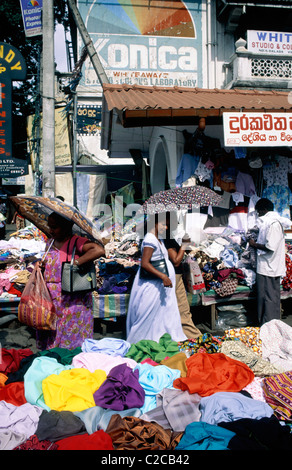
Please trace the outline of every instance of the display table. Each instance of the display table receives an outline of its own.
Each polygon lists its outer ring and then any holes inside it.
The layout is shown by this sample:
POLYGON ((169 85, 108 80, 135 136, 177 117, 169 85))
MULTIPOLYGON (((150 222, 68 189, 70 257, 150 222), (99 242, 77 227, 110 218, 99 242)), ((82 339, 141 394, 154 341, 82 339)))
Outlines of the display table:
MULTIPOLYGON (((211 317, 210 324, 211 330, 214 330, 216 325, 216 305, 225 303, 236 302, 242 302, 247 301, 256 300, 256 290, 252 289, 247 286, 240 285, 232 295, 221 297, 213 290, 211 290, 198 294, 187 294, 189 305, 193 307, 201 305, 202 306, 210 306, 210 311, 211 317)), ((281 286, 281 300, 285 300, 292 297, 292 289, 288 290, 283 290, 281 286)))
MULTIPOLYGON (((211 330, 214 330, 216 325, 216 305, 225 303, 248 301, 257 299, 255 290, 245 286, 238 286, 234 294, 225 297, 221 297, 213 290, 195 294, 187 293, 187 296, 190 307, 203 306, 210 307, 211 318, 210 323, 211 330)), ((99 319, 115 321, 116 317, 125 317, 127 314, 130 296, 130 294, 118 294, 100 295, 96 292, 93 292, 93 317, 99 319)), ((10 314, 18 315, 18 307, 20 300, 19 296, 18 298, 0 299, 0 317, 10 314)), ((288 290, 281 289, 281 300, 285 300, 292 297, 292 289, 288 290)))

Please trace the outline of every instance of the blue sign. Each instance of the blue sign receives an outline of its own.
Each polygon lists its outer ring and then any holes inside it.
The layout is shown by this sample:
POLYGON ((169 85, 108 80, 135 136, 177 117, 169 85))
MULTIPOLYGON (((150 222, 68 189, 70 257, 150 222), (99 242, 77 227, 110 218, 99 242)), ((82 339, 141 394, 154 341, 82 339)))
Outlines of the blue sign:
POLYGON ((27 37, 37 36, 42 34, 42 12, 43 0, 20 0, 21 7, 24 27, 25 33, 27 37))

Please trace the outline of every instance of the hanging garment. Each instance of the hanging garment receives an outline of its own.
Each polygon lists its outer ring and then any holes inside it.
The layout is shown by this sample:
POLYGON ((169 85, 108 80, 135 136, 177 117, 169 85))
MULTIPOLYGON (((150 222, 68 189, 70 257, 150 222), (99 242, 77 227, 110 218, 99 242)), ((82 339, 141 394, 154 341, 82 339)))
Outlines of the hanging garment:
POLYGON ((267 187, 274 185, 280 185, 278 186, 288 187, 288 173, 292 173, 292 159, 285 156, 275 156, 274 160, 267 163, 263 166, 263 178, 266 183, 267 187))
POLYGON ((193 175, 198 165, 200 160, 200 156, 195 156, 188 153, 184 153, 186 154, 183 154, 177 171, 176 182, 177 185, 181 185, 185 181, 193 175))
POLYGON ((246 196, 250 197, 256 194, 256 191, 254 181, 252 175, 239 171, 237 175, 235 185, 236 183, 236 190, 246 196))
POLYGON ((262 198, 266 198, 272 201, 274 205, 274 210, 281 216, 290 219, 290 207, 292 204, 292 193, 289 186, 282 186, 274 184, 266 188, 265 188, 262 194, 262 198))

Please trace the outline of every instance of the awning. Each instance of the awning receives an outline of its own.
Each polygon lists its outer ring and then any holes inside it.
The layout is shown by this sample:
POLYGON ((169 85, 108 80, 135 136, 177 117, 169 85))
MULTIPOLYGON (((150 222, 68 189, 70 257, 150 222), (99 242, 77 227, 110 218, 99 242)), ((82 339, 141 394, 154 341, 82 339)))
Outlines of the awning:
POLYGON ((115 110, 123 127, 134 127, 164 125, 196 125, 200 117, 208 118, 208 123, 221 123, 222 113, 227 112, 253 112, 292 112, 292 93, 274 90, 236 89, 208 89, 171 87, 173 88, 159 87, 147 87, 132 85, 126 85, 104 84, 103 89, 104 110, 111 111, 115 110))

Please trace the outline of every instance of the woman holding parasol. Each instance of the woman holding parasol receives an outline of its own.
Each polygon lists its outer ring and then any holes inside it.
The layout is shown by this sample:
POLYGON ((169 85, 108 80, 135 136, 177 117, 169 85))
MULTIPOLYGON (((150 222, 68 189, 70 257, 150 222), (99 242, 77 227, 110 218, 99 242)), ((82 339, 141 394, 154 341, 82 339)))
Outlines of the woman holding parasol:
POLYGON ((43 262, 44 278, 51 295, 56 311, 57 322, 55 331, 37 330, 37 347, 42 350, 57 347, 70 349, 74 349, 81 346, 85 339, 94 337, 93 336, 92 293, 78 294, 80 293, 68 294, 63 294, 61 288, 62 262, 66 261, 67 253, 67 248, 71 257, 74 244, 76 240, 77 256, 75 262, 80 266, 88 262, 96 259, 104 255, 104 250, 102 246, 85 238, 72 234, 72 230, 73 222, 54 212, 48 216, 48 225, 50 229, 52 239, 47 241, 47 248, 49 248, 45 261, 43 262))

